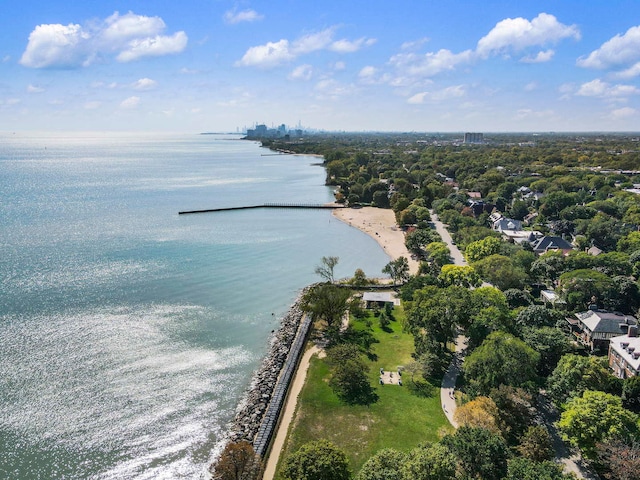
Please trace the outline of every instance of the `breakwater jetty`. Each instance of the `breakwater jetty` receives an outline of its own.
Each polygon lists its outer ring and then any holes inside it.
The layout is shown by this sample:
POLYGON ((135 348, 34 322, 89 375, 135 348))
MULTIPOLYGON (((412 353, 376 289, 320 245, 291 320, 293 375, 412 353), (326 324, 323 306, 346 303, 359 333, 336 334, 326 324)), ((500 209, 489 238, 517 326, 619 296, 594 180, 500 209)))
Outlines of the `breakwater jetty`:
POLYGON ((266 208, 291 209, 327 209, 346 208, 342 205, 338 204, 318 204, 276 203, 267 203, 259 205, 240 206, 234 207, 227 207, 207 209, 183 211, 178 212, 179 215, 227 211, 266 208))
POLYGON ((292 381, 303 351, 312 323, 311 317, 303 312, 301 305, 306 288, 300 294, 281 321, 280 328, 273 334, 269 351, 261 365, 255 373, 251 384, 230 426, 229 442, 249 441, 253 446, 256 453, 263 457, 267 454, 273 435, 278 425, 279 417, 285 402, 291 381, 292 381))

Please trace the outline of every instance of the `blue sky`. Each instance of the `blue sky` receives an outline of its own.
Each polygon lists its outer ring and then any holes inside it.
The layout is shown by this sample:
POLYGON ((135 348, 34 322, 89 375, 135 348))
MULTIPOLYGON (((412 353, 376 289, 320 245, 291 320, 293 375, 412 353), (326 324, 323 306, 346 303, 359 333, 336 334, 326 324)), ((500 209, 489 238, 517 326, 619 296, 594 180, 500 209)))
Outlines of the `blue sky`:
POLYGON ((183 0, 125 1, 103 0, 99 2, 4 0, 0 22, 0 130, 123 130, 191 132, 232 131, 256 123, 298 125, 328 130, 363 131, 640 131, 640 1, 634 0, 402 1, 324 1, 279 0, 265 1, 183 0))

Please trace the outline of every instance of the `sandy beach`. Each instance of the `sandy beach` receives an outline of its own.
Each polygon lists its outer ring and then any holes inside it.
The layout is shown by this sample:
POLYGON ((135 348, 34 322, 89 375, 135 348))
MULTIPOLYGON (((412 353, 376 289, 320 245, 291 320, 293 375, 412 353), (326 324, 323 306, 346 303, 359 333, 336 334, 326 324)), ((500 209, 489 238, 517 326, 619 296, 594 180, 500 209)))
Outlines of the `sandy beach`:
POLYGON ((344 222, 366 233, 376 240, 386 253, 394 260, 402 256, 406 257, 408 261, 411 274, 416 274, 420 263, 410 257, 412 256, 405 246, 404 239, 404 232, 396 225, 395 214, 391 209, 382 209, 374 207, 363 207, 361 208, 338 208, 333 210, 334 216, 344 222))

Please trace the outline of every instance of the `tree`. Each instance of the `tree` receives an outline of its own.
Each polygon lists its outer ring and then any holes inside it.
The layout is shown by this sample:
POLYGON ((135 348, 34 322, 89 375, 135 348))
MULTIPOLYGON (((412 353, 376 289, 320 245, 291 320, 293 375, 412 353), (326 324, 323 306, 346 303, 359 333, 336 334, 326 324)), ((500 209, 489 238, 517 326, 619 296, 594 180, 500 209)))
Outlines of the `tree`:
POLYGON ((527 275, 521 268, 517 267, 509 257, 498 254, 494 254, 483 258, 473 264, 473 267, 483 279, 502 290, 506 290, 512 288, 522 288, 527 275))
POLYGON ((320 440, 305 444, 297 451, 289 455, 285 458, 281 472, 282 477, 286 480, 349 480, 351 477, 347 455, 332 443, 326 440, 320 440))
POLYGON ((524 457, 535 462, 540 462, 553 459, 555 454, 553 449, 552 438, 545 426, 539 425, 529 427, 522 437, 517 448, 518 452, 524 457))
POLYGON ((498 254, 500 253, 503 243, 500 239, 493 237, 486 237, 486 238, 472 242, 465 247, 465 256, 468 262, 473 263, 478 261, 491 255, 498 254))
POLYGON ((532 424, 536 412, 533 406, 532 395, 523 389, 505 385, 501 385, 491 390, 488 396, 493 400, 497 407, 498 411, 497 419, 500 432, 509 445, 516 445, 528 427, 532 424))
POLYGON ((556 367, 547 380, 547 392, 554 402, 558 405, 562 405, 569 398, 575 396, 579 396, 586 390, 605 390, 610 383, 610 375, 606 358, 590 357, 585 357, 573 354, 567 354, 562 356, 556 367))
POLYGON ((557 328, 553 327, 542 327, 524 330, 523 339, 528 345, 540 354, 540 360, 537 368, 540 376, 546 377, 553 372, 562 356, 573 351, 573 344, 564 332, 557 328))
POLYGON ((262 478, 262 465, 260 457, 254 450, 252 445, 246 441, 239 441, 241 442, 228 443, 225 447, 218 460, 211 468, 212 480, 258 480, 262 478))
POLYGON ((508 462, 508 473, 504 480, 571 480, 575 478, 573 475, 563 473, 562 465, 549 460, 541 462, 537 462, 527 458, 514 458, 508 462))
POLYGON ((359 359, 348 359, 345 362, 335 365, 329 380, 329 385, 340 400, 348 404, 368 405, 377 401, 377 396, 369 381, 367 365, 359 359))
POLYGON ((637 416, 623 407, 620 397, 599 391, 585 390, 581 397, 574 397, 568 401, 558 424, 564 439, 582 450, 586 457, 592 459, 596 458, 597 448, 597 443, 615 437, 632 438, 637 432, 637 416))
POLYGON ((611 288, 612 282, 611 277, 601 272, 590 269, 581 269, 563 273, 559 278, 558 283, 560 292, 566 300, 569 309, 585 309, 593 296, 599 299, 605 298, 606 294, 611 288))
POLYGON ((404 479, 409 480, 455 480, 456 464, 448 448, 437 443, 418 446, 408 453, 405 461, 401 467, 404 479))
POLYGON ((478 396, 473 400, 457 408, 454 414, 454 419, 461 425, 472 427, 479 427, 484 428, 496 434, 500 434, 500 430, 498 424, 498 419, 499 413, 498 408, 495 403, 490 397, 478 396))
POLYGON ((451 286, 453 285, 467 288, 474 287, 478 287, 481 283, 480 277, 473 267, 469 266, 463 266, 449 264, 442 266, 441 271, 438 277, 439 282, 444 286, 451 286))
POLYGON ((640 480, 640 442, 636 439, 624 439, 620 437, 614 437, 597 445, 598 459, 605 470, 604 477, 608 480, 640 480))
POLYGON ((491 389, 503 384, 518 387, 533 388, 537 380, 536 369, 540 355, 518 338, 504 332, 497 331, 490 334, 481 345, 468 356, 463 365, 464 374, 471 387, 481 394, 488 394, 491 389))
POLYGON ((635 412, 640 412, 640 376, 634 376, 624 380, 622 390, 622 394, 621 398, 625 407, 635 412))
POLYGON ((401 467, 405 460, 405 454, 393 449, 387 448, 379 451, 365 462, 358 474, 356 475, 355 480, 404 480, 405 477, 402 474, 401 467))
POLYGON ((355 270, 354 275, 350 283, 355 286, 362 286, 366 285, 368 281, 365 272, 361 269, 359 268, 355 270))
POLYGON ((399 282, 406 282, 409 278, 409 266, 407 258, 402 256, 397 259, 390 262, 383 268, 382 273, 387 274, 391 277, 394 285, 395 285, 399 282))
POLYGON ((502 437, 483 428, 461 426, 454 434, 443 437, 441 443, 452 451, 457 458, 460 469, 466 477, 471 479, 476 478, 487 480, 500 480, 507 474, 508 447, 502 437))
POLYGON ((522 332, 532 328, 548 327, 555 326, 557 322, 564 317, 558 312, 541 305, 530 305, 520 311, 516 317, 516 324, 522 332))
POLYGON ((332 256, 326 257, 323 256, 321 260, 321 265, 317 266, 314 272, 326 281, 330 283, 334 283, 334 270, 339 261, 339 257, 332 256))
POLYGON ((330 284, 320 284, 308 290, 303 296, 301 306, 303 310, 311 314, 314 321, 323 321, 325 325, 326 334, 330 342, 336 342, 338 336, 343 316, 347 310, 349 303, 349 299, 351 294, 349 290, 330 284))

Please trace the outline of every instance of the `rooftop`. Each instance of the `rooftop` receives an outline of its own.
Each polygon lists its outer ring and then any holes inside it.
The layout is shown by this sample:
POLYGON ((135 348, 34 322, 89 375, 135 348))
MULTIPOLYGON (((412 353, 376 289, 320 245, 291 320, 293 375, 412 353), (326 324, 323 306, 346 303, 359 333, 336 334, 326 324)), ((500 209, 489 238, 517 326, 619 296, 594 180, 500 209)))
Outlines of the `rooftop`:
POLYGON ((640 337, 630 337, 626 334, 621 336, 613 337, 610 341, 610 348, 619 354, 636 372, 640 371, 640 337))

